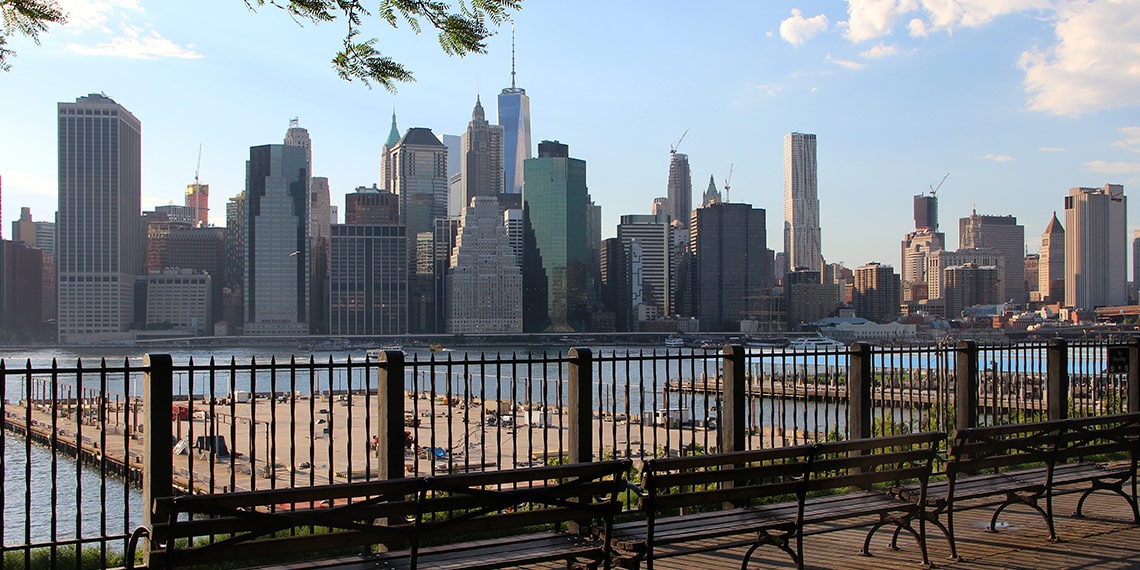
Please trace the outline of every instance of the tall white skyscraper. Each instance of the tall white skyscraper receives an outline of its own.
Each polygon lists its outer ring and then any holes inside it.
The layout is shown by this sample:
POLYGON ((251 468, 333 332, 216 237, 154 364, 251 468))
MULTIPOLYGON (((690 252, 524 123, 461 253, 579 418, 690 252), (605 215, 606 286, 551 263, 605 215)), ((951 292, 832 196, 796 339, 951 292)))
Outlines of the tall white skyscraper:
POLYGON ((816 135, 792 132, 784 136, 784 251, 787 256, 789 270, 800 268, 818 269, 822 265, 821 240, 817 183, 816 135))
POLYGON ((530 106, 529 99, 524 89, 516 85, 514 49, 514 31, 512 26, 512 59, 511 86, 502 90, 498 97, 498 123, 504 129, 503 142, 503 156, 505 189, 506 193, 518 194, 522 192, 524 176, 523 161, 532 157, 530 106))
POLYGON ((1065 306, 1090 310, 1100 306, 1126 305, 1128 299, 1126 275, 1127 233, 1126 199, 1122 185, 1108 184, 1101 188, 1071 188, 1065 200, 1065 306))
POLYGON ((72 103, 58 103, 58 231, 57 254, 58 282, 58 335, 61 342, 112 339, 126 334, 133 320, 135 276, 142 273, 144 251, 141 224, 141 122, 126 109, 105 95, 91 94, 72 103))

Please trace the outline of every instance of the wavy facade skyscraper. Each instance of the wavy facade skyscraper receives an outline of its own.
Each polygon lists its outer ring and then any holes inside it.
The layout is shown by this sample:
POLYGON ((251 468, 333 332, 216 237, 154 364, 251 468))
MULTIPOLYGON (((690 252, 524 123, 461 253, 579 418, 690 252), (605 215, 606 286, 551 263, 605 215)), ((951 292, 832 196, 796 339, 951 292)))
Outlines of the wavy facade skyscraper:
POLYGON ((816 135, 792 132, 784 136, 784 251, 787 257, 789 271, 799 268, 819 269, 822 262, 818 191, 817 186, 816 135))

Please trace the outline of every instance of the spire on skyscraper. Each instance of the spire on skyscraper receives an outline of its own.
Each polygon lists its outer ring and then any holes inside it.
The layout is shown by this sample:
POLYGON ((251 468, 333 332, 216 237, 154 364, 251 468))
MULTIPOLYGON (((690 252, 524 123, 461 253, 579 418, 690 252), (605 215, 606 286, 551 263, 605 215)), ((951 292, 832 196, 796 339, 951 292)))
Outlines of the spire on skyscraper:
POLYGON ((702 207, 706 207, 711 204, 720 203, 721 199, 720 194, 715 182, 713 175, 710 175, 709 185, 702 198, 702 207))
POLYGON ((386 142, 386 146, 390 147, 394 147, 397 142, 399 141, 400 137, 399 131, 397 127, 395 111, 393 109, 390 133, 386 142))
POLYGON ((481 104, 480 96, 477 94, 477 99, 472 115, 472 121, 485 121, 485 113, 483 108, 481 104))
POLYGON ((516 55, 515 44, 515 28, 512 22, 512 57, 511 80, 511 89, 516 89, 516 73, 515 66, 516 60, 515 53, 516 55))

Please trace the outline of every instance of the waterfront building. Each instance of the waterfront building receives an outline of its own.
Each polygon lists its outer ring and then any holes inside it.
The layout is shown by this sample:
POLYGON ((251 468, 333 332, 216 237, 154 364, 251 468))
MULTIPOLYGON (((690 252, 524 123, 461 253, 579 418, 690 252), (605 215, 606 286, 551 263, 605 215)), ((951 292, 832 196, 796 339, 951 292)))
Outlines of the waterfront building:
POLYGON ((767 247, 766 220, 765 210, 743 203, 717 203, 693 210, 690 220, 690 252, 692 259, 689 288, 692 316, 698 318, 703 331, 739 331, 743 321, 771 322, 771 308, 766 305, 770 297, 772 253, 767 247))
POLYGON ((192 208, 195 213, 194 225, 204 227, 209 226, 209 184, 199 184, 196 176, 196 181, 192 184, 187 185, 185 197, 185 206, 192 208))
POLYGON ((544 141, 539 144, 539 157, 524 161, 524 231, 533 235, 533 241, 526 239, 524 245, 524 280, 524 332, 586 332, 589 318, 589 296, 587 291, 591 274, 587 215, 590 202, 586 184, 586 161, 569 157, 568 146, 555 141, 544 141))
POLYGON ((135 277, 143 272, 143 231, 141 225, 141 123, 128 110, 105 95, 91 94, 70 103, 58 103, 58 234, 56 262, 58 271, 58 335, 61 342, 125 339, 134 317, 134 295, 135 277))
POLYGON ((39 249, 42 255, 40 285, 40 297, 41 315, 40 319, 42 323, 55 323, 57 315, 57 288, 58 284, 55 261, 56 235, 56 226, 55 222, 39 221, 34 221, 28 207, 22 207, 20 217, 17 221, 12 221, 12 240, 39 249))
POLYGON ((1024 285, 1024 258, 1025 250, 1024 227, 1018 224, 1015 216, 978 215, 974 209, 969 217, 959 218, 959 249, 993 249, 1001 253, 1005 259, 1002 279, 1004 294, 1002 301, 1010 301, 1016 305, 1024 307, 1028 297, 1024 285))
POLYGON ((522 274, 504 227, 497 197, 476 195, 466 210, 459 226, 449 266, 446 271, 446 285, 447 332, 453 334, 522 333, 522 274))
POLYGON ((601 302, 606 313, 613 315, 615 332, 630 332, 633 321, 633 287, 630 274, 631 270, 627 245, 620 239, 615 237, 603 240, 600 253, 601 293, 601 302))
POLYGON ((310 269, 310 314, 309 321, 311 334, 327 334, 328 326, 327 306, 328 306, 330 227, 336 220, 332 210, 329 182, 327 177, 311 177, 309 185, 309 225, 310 269))
POLYGON ((971 264, 978 267, 997 267, 1001 276, 993 292, 996 299, 1006 299, 1004 278, 1006 258, 1002 253, 994 249, 984 248, 972 248, 953 251, 944 250, 931 252, 927 258, 928 300, 934 300, 941 299, 944 294, 944 273, 946 268, 971 264))
POLYGON ((486 119, 484 110, 478 96, 471 120, 461 138, 460 151, 461 202, 460 209, 465 217, 474 197, 483 196, 496 198, 504 190, 503 141, 503 127, 489 124, 486 119))
POLYGON ((853 304, 856 315, 874 322, 889 322, 895 320, 900 311, 900 277, 890 265, 883 265, 877 262, 871 262, 854 269, 854 287, 853 304))
POLYGON ((1053 216, 1042 235, 1038 266, 1038 289, 1044 302, 1053 303, 1064 302, 1065 294, 1065 232, 1054 211, 1053 216))
POLYGON ((373 224, 333 224, 330 231, 329 335, 383 335, 404 334, 408 332, 408 272, 406 234, 404 226, 373 224))
POLYGON ((224 228, 195 226, 174 231, 167 237, 167 251, 168 267, 197 270, 205 272, 211 277, 210 286, 211 323, 222 320, 224 280, 226 263, 225 232, 224 228))
POLYGON ((345 225, 399 225, 398 196, 388 190, 381 190, 375 184, 371 187, 356 187, 355 192, 345 195, 345 225))
POLYGON ((1119 306, 1127 303, 1127 211, 1123 185, 1107 184, 1100 188, 1073 187, 1065 198, 1065 305, 1070 308, 1089 310, 1103 306, 1119 306))
MULTIPOLYGON (((404 225, 407 230, 409 274, 415 276, 409 291, 410 333, 440 332, 438 326, 443 315, 437 310, 436 295, 442 283, 442 275, 433 273, 437 259, 443 254, 437 254, 432 244, 436 220, 446 218, 448 205, 448 149, 428 128, 411 128, 388 150, 386 166, 390 171, 382 186, 399 196, 400 225, 404 225), (428 244, 425 250, 420 247, 425 235, 428 244)), ((442 258, 446 259, 451 255, 449 250, 442 258)))
POLYGON ((530 101, 524 89, 516 85, 514 38, 514 31, 512 26, 512 62, 510 87, 504 88, 498 96, 497 119, 498 123, 503 129, 503 154, 505 193, 522 194, 525 177, 524 161, 532 158, 530 101))
POLYGON ((789 331, 800 331, 805 325, 835 315, 840 305, 841 286, 831 281, 824 281, 819 270, 800 270, 787 273, 784 277, 784 287, 785 315, 789 331))
MULTIPOLYGON (((617 237, 628 250, 635 241, 640 251, 640 288, 632 293, 640 298, 641 302, 652 307, 652 313, 660 315, 670 315, 675 313, 673 303, 675 288, 673 279, 674 255, 673 241, 674 227, 669 214, 649 215, 630 214, 621 216, 617 231, 617 237)), ((627 252, 627 259, 634 259, 633 255, 627 252)))
POLYGON ((977 305, 991 305, 1000 304, 1005 301, 995 294, 998 289, 997 285, 1002 281, 1004 275, 996 266, 978 266, 972 263, 948 267, 943 271, 943 303, 946 319, 959 319, 963 317, 963 309, 977 305))
POLYGON ((679 153, 673 151, 670 155, 670 159, 667 188, 667 198, 670 209, 669 214, 679 228, 688 229, 692 208, 692 187, 691 172, 687 154, 679 153))
POLYGON ((246 169, 244 289, 244 326, 246 335, 300 335, 309 333, 310 254, 307 227, 309 218, 307 209, 308 161, 305 147, 291 145, 264 145, 251 147, 246 169))
POLYGON ((799 268, 815 269, 822 266, 821 239, 817 182, 816 135, 792 132, 784 136, 784 251, 787 255, 789 272, 799 268))
POLYGON ((182 332, 192 335, 204 335, 212 333, 213 318, 212 295, 212 277, 205 271, 183 268, 169 268, 159 271, 152 271, 140 278, 145 284, 145 322, 148 329, 158 329, 182 332))
POLYGON ((12 240, 0 240, 0 329, 11 339, 38 338, 44 331, 44 309, 45 297, 54 289, 46 286, 44 278, 46 274, 44 270, 45 259, 51 259, 43 251, 22 241, 12 240))

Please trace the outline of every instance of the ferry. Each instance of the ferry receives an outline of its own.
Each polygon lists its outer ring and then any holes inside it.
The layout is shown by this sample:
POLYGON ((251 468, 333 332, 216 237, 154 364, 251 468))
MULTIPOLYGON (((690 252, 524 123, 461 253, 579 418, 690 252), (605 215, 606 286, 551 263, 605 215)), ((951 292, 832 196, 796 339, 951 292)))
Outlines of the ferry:
POLYGON ((681 336, 671 335, 665 339, 665 344, 664 342, 666 348, 681 348, 685 346, 685 341, 681 336))
POLYGON ((788 348, 795 351, 803 351, 807 352, 816 351, 832 351, 846 349, 847 345, 843 343, 827 337, 818 336, 816 337, 797 338, 789 342, 788 348))

